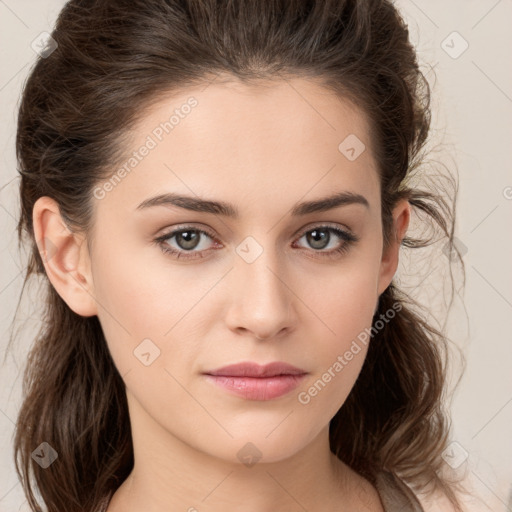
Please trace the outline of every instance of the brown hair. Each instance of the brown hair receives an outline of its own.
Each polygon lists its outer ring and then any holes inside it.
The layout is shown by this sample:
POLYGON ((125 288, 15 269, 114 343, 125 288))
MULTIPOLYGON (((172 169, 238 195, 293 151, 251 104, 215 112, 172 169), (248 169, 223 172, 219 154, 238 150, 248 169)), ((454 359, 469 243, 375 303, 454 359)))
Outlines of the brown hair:
MULTIPOLYGON (((78 316, 68 307, 47 279, 32 224, 33 205, 41 195, 57 200, 63 217, 71 229, 87 233, 92 227, 92 189, 110 173, 123 148, 123 136, 153 100, 170 91, 208 82, 220 74, 247 82, 297 76, 321 79, 324 86, 361 107, 371 122, 373 144, 380 176, 384 244, 392 238, 392 210, 397 201, 406 197, 420 220, 429 221, 446 244, 450 265, 454 254, 464 266, 454 241, 456 191, 451 200, 439 191, 411 187, 413 176, 420 176, 430 121, 430 90, 410 42, 407 26, 390 0, 71 0, 63 7, 52 35, 59 47, 36 63, 25 85, 19 113, 16 145, 20 176, 21 215, 18 226, 20 244, 25 234, 32 246, 23 288, 32 274, 41 274, 45 280, 45 312, 42 326, 29 355, 24 377, 24 400, 18 416, 15 440, 16 467, 32 510, 41 511, 33 491, 32 476, 48 512, 96 511, 101 499, 117 488, 133 469, 133 451, 124 383, 112 360, 98 318, 78 316), (44 441, 57 450, 59 459, 45 470, 35 463, 30 454, 44 441)), ((444 400, 448 340, 421 315, 418 304, 393 282, 381 295, 374 321, 395 304, 401 304, 394 318, 373 336, 363 368, 346 402, 330 423, 330 449, 342 460, 371 481, 380 469, 396 473, 416 490, 441 489, 460 511, 453 485, 442 476, 442 451, 446 447, 449 425, 444 400)), ((427 247, 433 237, 405 238, 401 244, 408 248, 427 247)))

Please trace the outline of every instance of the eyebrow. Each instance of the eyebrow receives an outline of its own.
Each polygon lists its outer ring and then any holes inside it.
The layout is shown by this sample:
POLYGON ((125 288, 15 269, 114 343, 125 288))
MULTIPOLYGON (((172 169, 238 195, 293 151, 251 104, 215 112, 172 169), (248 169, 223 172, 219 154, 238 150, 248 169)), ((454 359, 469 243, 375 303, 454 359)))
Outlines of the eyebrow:
MULTIPOLYGON (((136 210, 143 210, 147 208, 158 206, 176 206, 188 210, 224 216, 236 219, 239 218, 239 212, 235 206, 221 201, 208 200, 196 197, 172 193, 165 193, 145 200, 137 206, 136 210)), ((313 213, 324 212, 339 207, 354 204, 361 204, 369 209, 369 202, 364 196, 351 192, 346 191, 337 193, 333 195, 311 201, 299 203, 294 206, 291 211, 291 215, 295 217, 302 216, 313 213)))

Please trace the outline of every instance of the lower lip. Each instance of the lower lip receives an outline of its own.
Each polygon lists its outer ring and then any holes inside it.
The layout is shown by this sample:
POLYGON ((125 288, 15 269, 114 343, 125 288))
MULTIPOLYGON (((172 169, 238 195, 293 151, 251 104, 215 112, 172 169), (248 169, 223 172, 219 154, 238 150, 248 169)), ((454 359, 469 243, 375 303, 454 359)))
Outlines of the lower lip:
POLYGON ((290 392, 297 387, 307 374, 291 375, 284 375, 269 377, 245 377, 223 376, 215 376, 206 374, 208 380, 230 392, 243 398, 250 400, 271 400, 282 396, 290 392))

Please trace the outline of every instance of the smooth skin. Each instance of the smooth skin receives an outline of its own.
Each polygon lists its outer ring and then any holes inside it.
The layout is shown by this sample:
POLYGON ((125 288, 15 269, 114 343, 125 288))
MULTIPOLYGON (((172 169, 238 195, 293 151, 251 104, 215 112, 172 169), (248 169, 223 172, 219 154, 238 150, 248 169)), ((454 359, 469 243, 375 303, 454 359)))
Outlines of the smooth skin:
POLYGON ((371 324, 379 295, 388 287, 398 267, 400 243, 410 222, 410 204, 402 200, 393 211, 395 238, 387 251, 383 251, 380 186, 366 117, 355 105, 338 98, 312 80, 297 78, 250 86, 236 82, 211 84, 162 96, 133 128, 126 146, 126 160, 144 144, 157 127, 192 96, 199 102, 124 178, 99 199, 93 196, 94 224, 91 234, 72 233, 60 216, 58 205, 48 197, 39 198, 33 210, 34 229, 51 283, 73 311, 82 316, 98 316, 115 364, 126 385, 135 456, 134 470, 114 495, 107 512, 220 511, 268 512, 314 510, 318 512, 383 510, 375 488, 329 452, 328 424, 353 387, 367 352, 366 345, 306 405, 299 402, 298 393, 308 390, 371 324), (284 396, 269 401, 247 400, 230 394, 207 381, 201 372, 244 361, 285 361, 309 372, 300 387, 284 396), (166 205, 136 209, 144 200, 168 192, 228 203, 239 211, 238 219, 166 205), (333 195, 336 191, 364 195, 370 206, 355 203, 294 218, 290 213, 295 204, 333 195), (347 242, 332 233, 322 249, 307 233, 326 224, 354 233, 359 239, 339 254, 332 251, 347 242), (202 236, 193 250, 175 235, 159 245, 153 240, 185 225, 189 229, 205 229, 215 236, 202 236), (352 133, 367 147, 353 162, 337 148, 352 133), (257 463, 249 467, 241 462, 238 453, 249 442, 262 454, 257 463), (151 339, 151 360, 158 349, 160 354, 147 366, 133 354, 144 339, 151 339), (162 244, 188 254, 205 257, 185 260, 163 252, 162 244), (249 264, 236 249, 263 251, 249 264))

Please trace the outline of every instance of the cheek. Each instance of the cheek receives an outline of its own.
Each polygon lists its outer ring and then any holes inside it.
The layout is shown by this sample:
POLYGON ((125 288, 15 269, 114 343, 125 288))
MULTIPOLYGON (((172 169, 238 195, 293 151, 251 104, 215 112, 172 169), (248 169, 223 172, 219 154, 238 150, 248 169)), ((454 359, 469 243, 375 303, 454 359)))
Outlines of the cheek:
POLYGON ((109 254, 108 258, 100 259, 94 277, 98 299, 112 315, 123 319, 126 327, 131 326, 134 331, 139 332, 147 328, 158 329, 161 336, 168 330, 212 288, 226 270, 209 268, 202 266, 200 270, 193 265, 179 265, 168 260, 159 248, 148 244, 148 246, 131 251, 126 254, 115 254, 115 250, 105 249, 104 254, 109 254))
POLYGON ((374 262, 359 259, 357 263, 344 268, 340 267, 339 272, 332 272, 321 281, 315 280, 316 284, 310 283, 307 290, 308 304, 314 305, 311 309, 316 318, 312 320, 311 331, 315 333, 312 337, 316 340, 314 350, 311 350, 311 356, 316 372, 302 387, 297 398, 301 405, 309 407, 317 414, 334 415, 344 402, 355 382, 364 362, 371 339, 371 327, 377 301, 377 269, 374 262))
POLYGON ((209 294, 221 277, 223 272, 205 269, 200 275, 194 266, 180 266, 168 264, 157 248, 150 247, 137 251, 129 251, 125 254, 119 253, 117 248, 120 244, 102 245, 97 254, 109 254, 109 258, 98 258, 94 272, 95 292, 99 307, 98 316, 113 359, 121 375, 142 365, 137 355, 149 353, 151 358, 157 357, 151 367, 167 368, 174 372, 178 368, 191 368, 198 349, 198 340, 204 339, 204 333, 198 332, 202 327, 214 294, 209 294))
POLYGON ((371 262, 365 262, 362 258, 345 266, 340 266, 338 270, 331 269, 329 273, 321 275, 317 274, 302 286, 302 296, 307 298, 307 303, 318 320, 319 326, 316 330, 321 335, 319 339, 327 340, 326 347, 330 350, 342 349, 350 340, 371 324, 378 298, 377 287, 378 266, 371 262))
POLYGON ((166 284, 157 268, 137 259, 133 254, 118 254, 116 246, 105 245, 98 249, 98 254, 108 254, 108 257, 98 258, 93 275, 95 286, 95 295, 98 302, 98 317, 113 358, 121 374, 131 368, 136 360, 133 352, 144 339, 152 339, 158 347, 163 334, 172 327, 172 318, 165 318, 164 309, 172 312, 175 305, 168 301, 178 299, 171 293, 164 295, 166 284))

